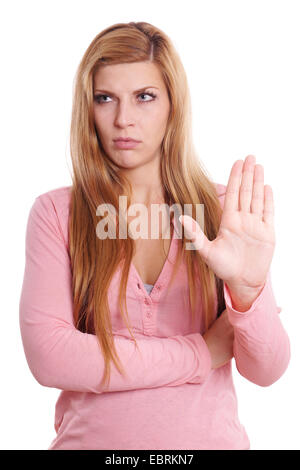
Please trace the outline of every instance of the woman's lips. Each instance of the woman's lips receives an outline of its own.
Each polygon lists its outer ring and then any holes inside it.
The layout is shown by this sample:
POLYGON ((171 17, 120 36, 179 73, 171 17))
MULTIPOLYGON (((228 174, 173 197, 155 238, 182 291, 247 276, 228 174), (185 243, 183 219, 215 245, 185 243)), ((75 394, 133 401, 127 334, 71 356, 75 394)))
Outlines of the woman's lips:
POLYGON ((141 142, 133 141, 124 141, 120 140, 118 141, 114 141, 115 146, 120 149, 129 149, 134 148, 141 142))

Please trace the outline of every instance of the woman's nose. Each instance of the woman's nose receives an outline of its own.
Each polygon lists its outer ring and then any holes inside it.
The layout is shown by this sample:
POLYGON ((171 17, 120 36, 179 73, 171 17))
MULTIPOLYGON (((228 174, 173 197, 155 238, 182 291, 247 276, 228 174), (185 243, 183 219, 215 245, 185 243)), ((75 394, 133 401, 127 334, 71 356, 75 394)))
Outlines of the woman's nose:
POLYGON ((125 126, 134 123, 134 113, 133 106, 131 103, 127 102, 123 102, 118 104, 115 119, 115 124, 119 126, 125 126))

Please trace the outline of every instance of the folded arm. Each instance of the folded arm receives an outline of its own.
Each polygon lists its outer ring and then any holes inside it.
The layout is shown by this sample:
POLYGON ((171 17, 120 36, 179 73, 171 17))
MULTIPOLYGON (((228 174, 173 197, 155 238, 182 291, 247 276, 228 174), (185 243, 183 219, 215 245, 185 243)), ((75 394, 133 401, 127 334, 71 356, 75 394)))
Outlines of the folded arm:
MULTIPOLYGON (((76 329, 73 322, 72 280, 68 250, 63 237, 54 203, 47 193, 36 198, 29 214, 26 231, 26 262, 19 308, 20 329, 24 350, 29 367, 36 380, 42 385, 65 390, 86 392, 103 393, 100 384, 104 371, 104 360, 96 335, 83 333, 76 329)), ((151 337, 143 339, 136 339, 139 349, 138 351, 132 339, 114 336, 116 351, 127 374, 124 378, 111 361, 111 375, 109 388, 104 391, 117 391, 164 386, 174 386, 186 383, 200 383, 205 380, 211 369, 211 357, 205 342, 200 333, 194 333, 183 336, 178 335, 166 338, 151 337)))

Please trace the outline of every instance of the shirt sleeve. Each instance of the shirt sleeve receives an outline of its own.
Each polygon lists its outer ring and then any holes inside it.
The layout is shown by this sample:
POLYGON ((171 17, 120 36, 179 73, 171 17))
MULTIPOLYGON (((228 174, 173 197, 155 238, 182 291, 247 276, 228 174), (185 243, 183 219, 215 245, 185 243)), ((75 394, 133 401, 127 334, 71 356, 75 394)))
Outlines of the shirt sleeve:
POLYGON ((290 344, 288 336, 280 320, 279 315, 281 308, 277 306, 272 288, 270 270, 269 272, 264 287, 258 296, 247 311, 241 312, 233 308, 229 290, 227 284, 224 282, 224 295, 228 318, 234 329, 234 335, 233 352, 237 368, 240 374, 250 381, 261 386, 269 386, 280 378, 287 368, 290 360, 290 344))
POLYGON ((165 386, 175 386, 187 383, 203 383, 211 370, 211 356, 204 340, 199 332, 182 336, 178 335, 166 338, 152 337, 137 339, 138 349, 132 339, 114 336, 115 347, 127 376, 120 374, 112 361, 109 387, 102 390, 100 384, 104 371, 104 359, 96 335, 81 332, 74 327, 73 312, 71 267, 68 249, 61 228, 55 205, 50 197, 46 193, 36 198, 30 210, 26 230, 26 245, 25 268, 19 306, 19 318, 22 341, 26 359, 32 374, 41 385, 63 390, 98 393, 165 386))

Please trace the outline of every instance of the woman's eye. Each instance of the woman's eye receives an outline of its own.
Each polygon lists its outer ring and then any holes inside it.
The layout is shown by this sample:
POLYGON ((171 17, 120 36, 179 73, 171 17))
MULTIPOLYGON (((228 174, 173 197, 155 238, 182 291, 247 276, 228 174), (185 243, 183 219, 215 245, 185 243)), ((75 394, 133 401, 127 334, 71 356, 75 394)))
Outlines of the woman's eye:
MULTIPOLYGON (((142 93, 138 96, 147 96, 147 95, 151 97, 151 100, 146 100, 148 101, 152 101, 154 100, 156 96, 154 94, 150 93, 142 93)), ((143 99, 142 101, 144 101, 143 99)))
POLYGON ((99 102, 97 103, 101 102, 99 103, 104 102, 108 102, 105 100, 106 101, 101 101, 101 98, 104 98, 102 97, 106 98, 109 96, 107 95, 99 95, 95 96, 95 101, 99 102))

